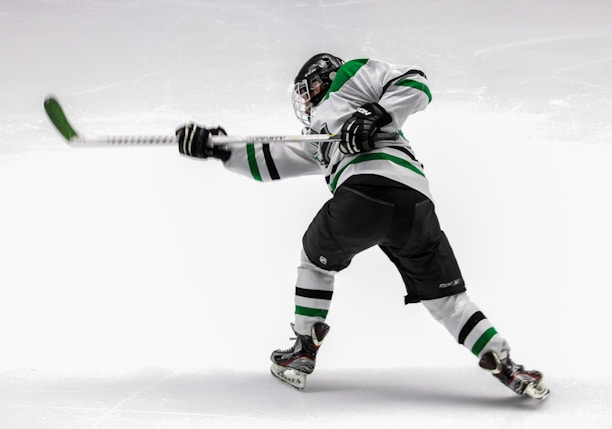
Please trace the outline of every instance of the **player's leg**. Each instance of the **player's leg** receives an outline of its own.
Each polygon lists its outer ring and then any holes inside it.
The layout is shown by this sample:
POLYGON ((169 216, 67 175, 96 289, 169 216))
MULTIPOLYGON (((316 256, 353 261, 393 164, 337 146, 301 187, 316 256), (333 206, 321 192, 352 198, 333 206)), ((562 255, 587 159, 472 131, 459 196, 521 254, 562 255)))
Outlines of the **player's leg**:
POLYGON ((483 313, 470 299, 464 291, 463 293, 436 299, 422 301, 422 303, 434 318, 443 325, 457 342, 465 347, 478 358, 489 352, 493 352, 500 356, 509 354, 510 348, 506 340, 497 331, 490 321, 483 313))
POLYGON ((295 321, 293 329, 297 337, 293 346, 286 350, 277 350, 272 353, 271 358, 273 364, 271 370, 274 375, 299 389, 304 388, 305 374, 311 374, 315 367, 316 355, 322 341, 330 327, 325 323, 333 295, 335 274, 349 265, 354 255, 381 242, 384 238, 393 215, 393 205, 385 201, 378 200, 352 188, 349 181, 338 188, 333 198, 327 202, 315 217, 305 234, 303 240, 303 250, 296 283, 295 298, 295 321), (293 369, 293 374, 285 372, 293 369))
POLYGON ((405 282, 408 293, 405 300, 406 303, 421 301, 435 319, 445 327, 457 342, 465 347, 479 359, 479 365, 492 373, 504 384, 519 394, 526 394, 541 399, 548 395, 548 390, 539 383, 543 375, 537 371, 528 371, 510 359, 510 348, 505 338, 501 336, 483 312, 473 303, 465 292, 465 285, 456 259, 448 239, 440 227, 433 204, 428 200, 421 198, 416 204, 412 228, 408 239, 403 243, 391 237, 382 248, 398 268, 405 282))
POLYGON ((510 358, 510 348, 507 342, 496 330, 476 305, 469 298, 465 292, 452 296, 422 301, 423 305, 427 308, 431 315, 445 327, 458 343, 464 346, 479 358, 479 366, 493 374, 497 379, 516 393, 530 396, 537 399, 544 399, 551 393, 541 382, 544 374, 535 370, 526 370, 523 366, 516 363, 510 358))

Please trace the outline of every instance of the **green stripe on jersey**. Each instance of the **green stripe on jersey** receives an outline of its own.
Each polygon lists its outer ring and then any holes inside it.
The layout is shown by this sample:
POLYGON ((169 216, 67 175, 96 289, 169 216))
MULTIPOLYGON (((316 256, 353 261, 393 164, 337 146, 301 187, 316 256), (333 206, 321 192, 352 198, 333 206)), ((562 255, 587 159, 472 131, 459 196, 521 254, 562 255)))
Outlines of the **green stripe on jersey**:
POLYGON ((432 95, 427 85, 421 82, 409 79, 401 79, 394 85, 400 86, 404 86, 409 87, 423 91, 427 96, 430 103, 432 100, 432 95))
POLYGON ((251 173, 254 179, 258 181, 263 181, 257 164, 255 152, 255 147, 253 143, 246 144, 248 162, 251 173))
POLYGON ((356 74, 358 70, 368 62, 368 59, 355 59, 348 62, 344 64, 338 69, 335 77, 331 85, 329 90, 323 99, 325 100, 329 97, 331 93, 338 91, 344 84, 356 74))
POLYGON ((317 317, 326 318, 328 313, 328 310, 320 309, 315 309, 307 307, 297 306, 296 304, 295 310, 295 314, 304 316, 313 317, 317 317))
POLYGON ((494 336, 498 333, 495 328, 491 327, 483 333, 473 346, 471 351, 474 355, 478 356, 480 353, 492 338, 494 336))
POLYGON ((366 153, 358 156, 347 164, 337 172, 330 184, 331 190, 333 192, 335 192, 339 178, 346 168, 353 164, 370 161, 377 160, 387 160, 406 168, 407 168, 420 175, 425 177, 424 173, 422 172, 416 167, 409 162, 401 158, 385 153, 366 153))

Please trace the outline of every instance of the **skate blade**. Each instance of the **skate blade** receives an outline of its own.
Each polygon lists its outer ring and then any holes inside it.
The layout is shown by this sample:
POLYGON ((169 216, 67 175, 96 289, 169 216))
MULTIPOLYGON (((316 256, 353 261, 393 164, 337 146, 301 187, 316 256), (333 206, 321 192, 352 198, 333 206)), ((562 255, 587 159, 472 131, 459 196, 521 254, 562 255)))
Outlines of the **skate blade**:
POLYGON ((541 383, 536 383, 532 382, 524 390, 523 394, 534 399, 543 400, 547 398, 550 394, 550 390, 541 383))
POLYGON ((272 364, 270 371, 275 377, 288 384, 296 389, 301 391, 305 388, 306 382, 306 374, 298 370, 293 369, 280 366, 276 364, 272 364), (286 374, 289 370, 290 374, 286 374))

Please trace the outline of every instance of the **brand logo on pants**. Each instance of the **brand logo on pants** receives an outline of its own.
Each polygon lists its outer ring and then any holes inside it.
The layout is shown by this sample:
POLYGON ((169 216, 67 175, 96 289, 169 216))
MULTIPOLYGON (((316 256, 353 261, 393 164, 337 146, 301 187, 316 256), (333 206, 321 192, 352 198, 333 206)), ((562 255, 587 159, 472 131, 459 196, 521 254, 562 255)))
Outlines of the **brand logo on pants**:
POLYGON ((319 262, 323 265, 327 265, 327 258, 323 257, 325 256, 320 256, 319 258, 319 262))
POLYGON ((448 283, 444 283, 439 285, 439 288, 444 289, 442 288, 446 288, 456 286, 462 283, 462 279, 460 278, 458 278, 448 283))

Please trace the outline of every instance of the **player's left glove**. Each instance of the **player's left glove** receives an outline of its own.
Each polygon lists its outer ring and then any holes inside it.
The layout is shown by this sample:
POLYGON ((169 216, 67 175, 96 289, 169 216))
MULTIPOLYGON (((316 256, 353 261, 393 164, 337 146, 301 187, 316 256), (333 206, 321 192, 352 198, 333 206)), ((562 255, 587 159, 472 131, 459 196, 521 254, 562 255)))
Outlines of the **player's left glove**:
POLYGON ((228 135, 222 127, 210 128, 205 128, 194 123, 190 123, 179 127, 176 131, 176 135, 178 142, 179 152, 185 155, 200 158, 205 158, 212 157, 225 161, 230 158, 231 152, 225 147, 212 145, 209 141, 209 135, 228 135))
POLYGON ((353 154, 370 151, 374 148, 374 135, 384 126, 392 122, 392 118, 385 110, 382 106, 377 103, 367 103, 359 108, 344 124, 341 131, 341 141, 339 145, 340 151, 345 154, 353 154))

